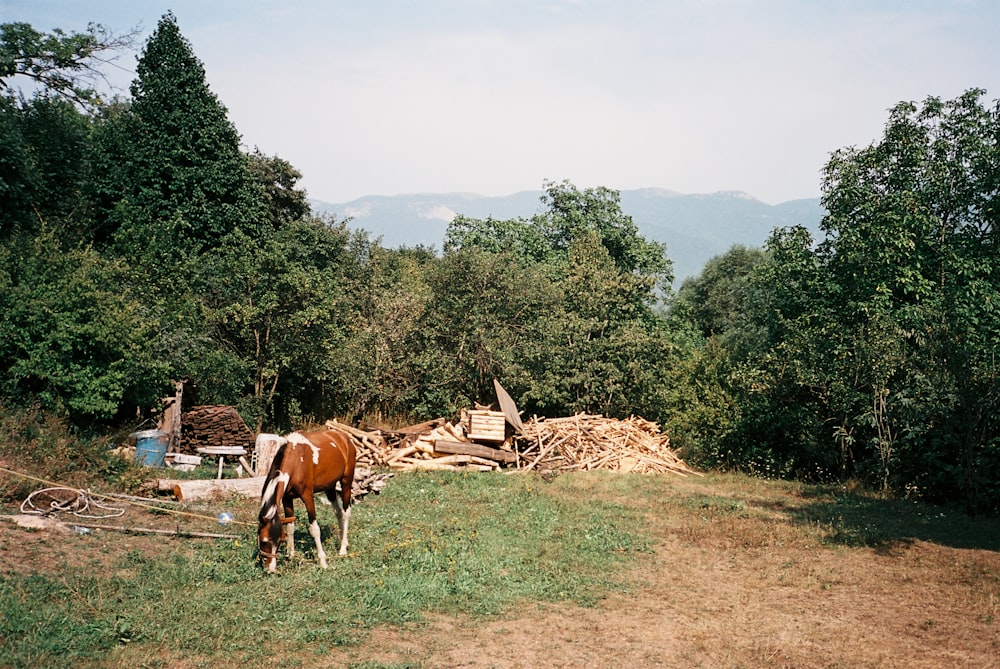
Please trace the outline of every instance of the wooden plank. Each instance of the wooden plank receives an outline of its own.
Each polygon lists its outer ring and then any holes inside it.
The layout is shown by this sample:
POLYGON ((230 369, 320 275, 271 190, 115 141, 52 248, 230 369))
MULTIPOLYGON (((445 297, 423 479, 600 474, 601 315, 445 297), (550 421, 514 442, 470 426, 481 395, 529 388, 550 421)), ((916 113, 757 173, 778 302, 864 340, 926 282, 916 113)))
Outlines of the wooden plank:
POLYGON ((498 400, 506 420, 519 433, 524 432, 524 427, 515 403, 511 397, 495 378, 493 381, 498 400))
POLYGON ((451 454, 459 454, 480 457, 497 462, 506 463, 513 463, 516 459, 516 454, 511 451, 506 451, 477 444, 465 442, 460 442, 441 439, 434 442, 434 449, 436 453, 451 454))

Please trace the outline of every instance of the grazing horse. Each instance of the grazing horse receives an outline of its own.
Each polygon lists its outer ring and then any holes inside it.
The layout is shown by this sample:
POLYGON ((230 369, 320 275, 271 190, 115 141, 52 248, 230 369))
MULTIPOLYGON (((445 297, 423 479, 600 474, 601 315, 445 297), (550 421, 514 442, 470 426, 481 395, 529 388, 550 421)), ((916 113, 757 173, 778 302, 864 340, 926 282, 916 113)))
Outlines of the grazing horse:
POLYGON ((289 557, 294 556, 294 513, 293 500, 298 497, 305 504, 309 522, 309 533, 314 538, 320 567, 327 568, 326 555, 322 547, 320 527, 316 519, 314 493, 323 491, 335 506, 341 537, 339 555, 347 555, 352 485, 355 471, 356 449, 347 434, 335 431, 295 432, 287 436, 275 455, 264 483, 259 518, 258 549, 269 573, 276 572, 278 548, 284 535, 289 557), (335 488, 339 481, 341 489, 339 497, 335 488), (279 516, 279 504, 283 512, 279 516))

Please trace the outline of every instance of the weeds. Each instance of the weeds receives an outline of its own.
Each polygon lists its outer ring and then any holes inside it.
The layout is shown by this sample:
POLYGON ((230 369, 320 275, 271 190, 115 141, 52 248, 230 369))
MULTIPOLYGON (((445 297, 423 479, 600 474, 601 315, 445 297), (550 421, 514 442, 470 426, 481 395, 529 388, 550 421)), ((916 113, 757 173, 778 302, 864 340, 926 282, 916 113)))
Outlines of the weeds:
MULTIPOLYGON (((110 486, 132 492, 143 482, 142 469, 111 453, 106 439, 83 439, 74 434, 65 421, 37 408, 14 409, 0 405, 0 466, 62 485, 83 488, 94 486, 110 486)), ((0 500, 21 500, 38 485, 30 480, 0 472, 0 500)))

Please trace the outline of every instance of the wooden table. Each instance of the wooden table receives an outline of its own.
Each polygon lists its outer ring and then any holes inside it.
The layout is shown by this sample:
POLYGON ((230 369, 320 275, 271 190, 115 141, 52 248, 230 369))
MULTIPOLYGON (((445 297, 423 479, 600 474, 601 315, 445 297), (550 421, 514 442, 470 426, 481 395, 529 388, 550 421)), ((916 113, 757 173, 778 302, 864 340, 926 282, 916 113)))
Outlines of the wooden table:
POLYGON ((219 446, 217 447, 206 447, 196 448, 197 452, 207 455, 218 456, 218 470, 217 479, 221 479, 224 465, 224 460, 226 456, 239 457, 245 455, 247 451, 241 447, 225 447, 219 446))

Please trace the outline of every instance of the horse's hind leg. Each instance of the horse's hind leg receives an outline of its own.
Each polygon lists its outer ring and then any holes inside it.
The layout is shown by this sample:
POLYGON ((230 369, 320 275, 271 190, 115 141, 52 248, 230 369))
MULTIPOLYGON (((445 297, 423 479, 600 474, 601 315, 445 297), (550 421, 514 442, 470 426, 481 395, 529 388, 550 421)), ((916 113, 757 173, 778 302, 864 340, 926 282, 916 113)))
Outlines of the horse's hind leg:
POLYGON ((336 511, 338 526, 341 532, 339 554, 341 556, 346 556, 348 552, 348 529, 351 512, 349 504, 346 509, 341 495, 337 494, 335 489, 327 493, 333 503, 336 511))
POLYGON ((318 559, 322 568, 326 569, 328 566, 326 554, 322 546, 321 533, 320 527, 316 517, 315 504, 312 491, 303 494, 302 498, 307 510, 309 522, 309 532, 314 540, 316 547, 318 559))

